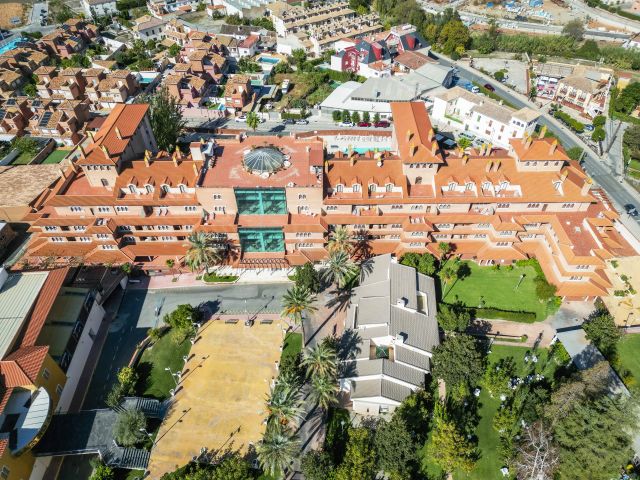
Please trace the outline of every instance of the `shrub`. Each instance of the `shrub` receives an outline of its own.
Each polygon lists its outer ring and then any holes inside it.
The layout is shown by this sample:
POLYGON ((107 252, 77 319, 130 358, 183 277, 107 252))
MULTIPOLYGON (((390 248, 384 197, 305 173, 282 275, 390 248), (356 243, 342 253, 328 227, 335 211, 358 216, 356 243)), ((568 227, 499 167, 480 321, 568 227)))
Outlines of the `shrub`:
POLYGON ((114 436, 119 445, 126 447, 132 447, 142 442, 145 438, 146 434, 141 430, 146 428, 146 418, 142 412, 138 410, 124 410, 118 414, 114 430, 114 436))
POLYGON ((623 297, 625 297, 627 295, 627 291, 625 290, 615 290, 614 292, 614 296, 623 297))
POLYGON ((451 308, 461 308, 469 313, 472 319, 478 318, 491 319, 500 319, 523 322, 526 323, 532 323, 536 321, 536 315, 534 312, 522 311, 514 311, 506 310, 490 307, 484 307, 480 308, 476 307, 469 307, 442 303, 441 306, 447 305, 451 308))
POLYGON ((230 283, 235 282, 238 278, 238 276, 228 275, 218 275, 214 273, 210 273, 203 276, 204 281, 210 283, 230 283))
POLYGON ((164 332, 165 329, 161 328, 150 328, 147 332, 147 336, 150 338, 153 343, 155 343, 163 336, 164 332))

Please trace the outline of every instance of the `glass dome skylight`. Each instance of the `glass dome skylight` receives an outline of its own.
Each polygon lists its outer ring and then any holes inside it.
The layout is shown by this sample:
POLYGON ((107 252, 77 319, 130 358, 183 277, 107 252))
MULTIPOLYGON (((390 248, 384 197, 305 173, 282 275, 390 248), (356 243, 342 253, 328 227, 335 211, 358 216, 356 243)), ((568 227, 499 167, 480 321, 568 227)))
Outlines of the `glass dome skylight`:
POLYGON ((257 147, 245 153, 243 161, 245 168, 250 171, 259 175, 264 174, 271 174, 283 168, 286 160, 284 154, 274 147, 257 147))

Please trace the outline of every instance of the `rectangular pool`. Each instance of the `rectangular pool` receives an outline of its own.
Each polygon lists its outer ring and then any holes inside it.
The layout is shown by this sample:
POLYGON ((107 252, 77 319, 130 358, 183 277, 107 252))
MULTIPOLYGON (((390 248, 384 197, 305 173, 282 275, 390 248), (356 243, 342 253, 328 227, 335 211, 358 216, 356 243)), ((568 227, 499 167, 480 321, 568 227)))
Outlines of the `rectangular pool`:
POLYGON ((268 57, 262 57, 262 56, 258 58, 258 62, 271 64, 275 64, 279 63, 280 60, 278 58, 268 57))
POLYGON ((19 43, 25 40, 21 37, 19 37, 12 40, 6 44, 1 46, 0 47, 0 54, 3 54, 11 50, 16 48, 18 43, 19 43))

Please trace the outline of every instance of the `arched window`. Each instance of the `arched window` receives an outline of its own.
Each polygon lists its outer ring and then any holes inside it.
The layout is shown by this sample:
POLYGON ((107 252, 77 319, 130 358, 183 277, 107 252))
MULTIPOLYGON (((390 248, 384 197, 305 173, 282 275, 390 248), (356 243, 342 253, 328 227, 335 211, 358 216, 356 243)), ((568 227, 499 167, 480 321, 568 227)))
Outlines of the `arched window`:
POLYGON ((180 184, 179 187, 180 194, 181 193, 187 193, 187 188, 184 184, 180 184))
POLYGON ((356 184, 358 183, 352 185, 352 191, 355 193, 359 193, 360 191, 360 184, 356 184))
POLYGON ((109 185, 109 183, 107 179, 102 178, 101 181, 102 186, 104 187, 108 187, 109 185))
POLYGON ((166 194, 167 193, 169 193, 169 189, 170 189, 169 185, 165 184, 161 185, 161 191, 166 194))
POLYGON ((338 193, 342 193, 344 189, 344 186, 341 184, 337 184, 336 187, 336 192, 338 193))
POLYGON ((418 185, 422 184, 423 179, 421 178, 423 177, 417 176, 415 180, 415 184, 418 185))
POLYGON ((377 185, 375 184, 369 184, 369 192, 372 193, 377 191, 377 185))
POLYGON ((502 181, 500 184, 500 189, 503 190, 507 188, 508 188, 509 184, 507 181, 502 181))
POLYGON ((130 193, 134 193, 133 194, 137 193, 137 190, 135 185, 131 184, 129 184, 129 189, 130 193))
POLYGON ((472 182, 469 182, 465 184, 465 189, 468 190, 472 190, 474 185, 472 182))
POLYGON ((392 192, 393 190, 394 184, 389 184, 391 183, 387 184, 386 183, 385 188, 386 192, 392 192))
POLYGON ((487 190, 491 189, 491 183, 487 181, 488 182, 483 182, 482 187, 482 189, 487 190))
POLYGON ((449 191, 452 191, 456 189, 457 185, 455 182, 450 182, 448 185, 449 191))
POLYGON ((147 194, 149 194, 153 193, 154 189, 152 185, 148 184, 146 184, 145 187, 147 194))

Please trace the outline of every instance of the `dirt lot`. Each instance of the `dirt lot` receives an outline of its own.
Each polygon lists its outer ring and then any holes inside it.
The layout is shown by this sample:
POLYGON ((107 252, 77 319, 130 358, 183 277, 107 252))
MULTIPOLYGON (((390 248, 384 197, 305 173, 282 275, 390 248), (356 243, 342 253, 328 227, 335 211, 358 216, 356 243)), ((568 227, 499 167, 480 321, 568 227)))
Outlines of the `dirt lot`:
POLYGON ((10 29, 21 25, 29 9, 30 2, 10 2, 0 1, 1 8, 0 9, 0 28, 10 29), (20 24, 15 24, 10 21, 16 17, 21 19, 20 24))

